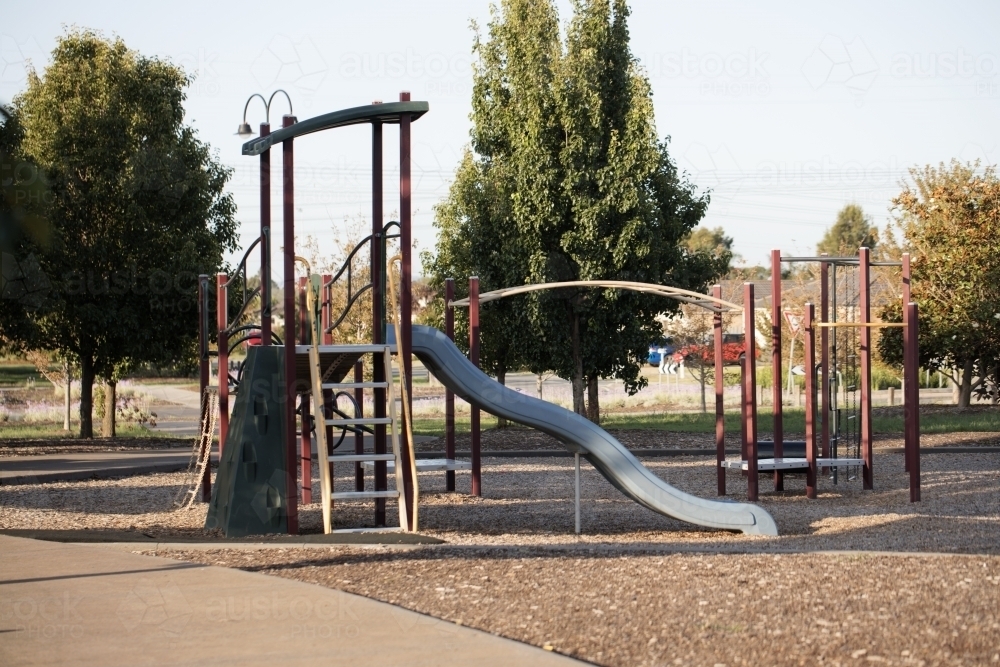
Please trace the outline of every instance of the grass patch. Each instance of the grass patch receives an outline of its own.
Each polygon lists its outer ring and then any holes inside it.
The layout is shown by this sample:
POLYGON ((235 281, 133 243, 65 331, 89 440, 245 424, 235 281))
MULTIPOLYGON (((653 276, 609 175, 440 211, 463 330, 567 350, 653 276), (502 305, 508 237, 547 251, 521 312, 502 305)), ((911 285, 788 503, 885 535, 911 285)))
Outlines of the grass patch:
POLYGON ((0 387, 24 387, 27 385, 29 378, 33 378, 36 387, 52 387, 51 383, 42 376, 34 366, 29 364, 0 364, 0 387))
MULTIPOLYGON (((64 431, 61 423, 26 424, 15 422, 0 423, 0 440, 11 439, 44 439, 49 440, 74 439, 78 437, 79 429, 79 424, 73 424, 73 431, 64 431)), ((138 438, 155 438, 159 439, 173 437, 169 435, 152 431, 143 426, 128 424, 118 424, 116 430, 117 437, 138 438)), ((96 437, 100 435, 100 423, 95 421, 94 428, 96 437)))
MULTIPOLYGON (((715 430, 715 413, 687 412, 666 412, 655 414, 612 414, 604 416, 601 426, 606 429, 637 430, 647 429, 681 433, 713 434, 715 430)), ((1000 408, 961 410, 948 406, 928 406, 921 406, 920 427, 921 433, 928 434, 963 432, 1000 432, 1000 408)), ((903 414, 900 407, 873 410, 873 432, 881 434, 903 434, 903 414)), ((802 435, 805 431, 805 414, 803 409, 785 409, 783 413, 784 432, 802 435)), ((445 431, 444 419, 418 419, 414 422, 414 434, 429 436, 443 436, 445 431)), ((761 409, 758 413, 758 434, 770 435, 773 427, 773 411, 761 409)), ((735 410, 725 413, 725 428, 728 433, 740 433, 740 415, 735 410)), ((468 416, 458 416, 456 420, 456 433, 467 433, 471 430, 468 416)), ((482 429, 493 428, 497 425, 495 417, 482 413, 482 429)))

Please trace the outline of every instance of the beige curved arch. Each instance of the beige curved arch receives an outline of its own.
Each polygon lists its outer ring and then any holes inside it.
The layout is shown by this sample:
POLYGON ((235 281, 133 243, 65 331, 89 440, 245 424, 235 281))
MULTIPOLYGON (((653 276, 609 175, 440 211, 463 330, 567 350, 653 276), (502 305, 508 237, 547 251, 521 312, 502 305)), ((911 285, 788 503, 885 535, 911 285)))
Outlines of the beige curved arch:
MULTIPOLYGON (((742 311, 742 306, 704 294, 678 288, 639 282, 606 280, 590 280, 520 285, 479 294, 479 302, 483 303, 529 292, 570 287, 594 287, 630 290, 670 298, 715 312, 742 311)), ((452 301, 450 305, 454 307, 469 307, 469 298, 452 301)))

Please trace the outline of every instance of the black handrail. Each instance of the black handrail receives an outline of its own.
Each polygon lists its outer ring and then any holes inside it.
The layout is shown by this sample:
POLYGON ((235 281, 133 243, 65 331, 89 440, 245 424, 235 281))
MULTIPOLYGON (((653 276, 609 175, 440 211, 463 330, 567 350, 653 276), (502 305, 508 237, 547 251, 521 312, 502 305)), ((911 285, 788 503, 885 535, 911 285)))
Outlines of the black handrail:
MULTIPOLYGON (((353 261, 357 253, 367 245, 371 246, 377 238, 381 243, 383 260, 385 260, 387 240, 401 237, 401 233, 391 234, 386 233, 393 227, 400 229, 400 223, 396 221, 390 221, 382 228, 381 232, 367 236, 352 249, 342 266, 332 278, 322 284, 322 307, 331 305, 330 288, 347 272, 347 301, 340 314, 335 320, 331 316, 331 324, 324 329, 324 333, 330 333, 342 323, 355 303, 365 292, 374 287, 374 283, 370 278, 370 282, 354 291, 352 283, 353 275, 353 261)), ((384 262, 381 268, 381 282, 383 289, 381 308, 383 323, 385 318, 385 289, 387 274, 384 262)))

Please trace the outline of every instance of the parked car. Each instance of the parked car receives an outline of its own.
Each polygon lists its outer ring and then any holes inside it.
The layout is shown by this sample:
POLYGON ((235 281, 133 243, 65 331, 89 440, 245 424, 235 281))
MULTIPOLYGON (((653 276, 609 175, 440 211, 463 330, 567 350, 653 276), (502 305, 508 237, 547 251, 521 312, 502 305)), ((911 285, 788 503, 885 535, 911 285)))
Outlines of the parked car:
MULTIPOLYGON (((723 364, 727 366, 738 365, 740 358, 745 352, 744 338, 742 334, 723 334, 723 364)), ((674 352, 675 360, 679 362, 694 357, 702 359, 707 363, 712 363, 714 359, 714 341, 709 340, 704 344, 694 344, 685 346, 674 352)), ((761 352, 757 347, 756 353, 758 360, 761 352)))
POLYGON ((668 357, 674 354, 675 350, 672 338, 666 337, 650 344, 647 359, 648 364, 655 367, 661 366, 663 361, 664 355, 668 357))

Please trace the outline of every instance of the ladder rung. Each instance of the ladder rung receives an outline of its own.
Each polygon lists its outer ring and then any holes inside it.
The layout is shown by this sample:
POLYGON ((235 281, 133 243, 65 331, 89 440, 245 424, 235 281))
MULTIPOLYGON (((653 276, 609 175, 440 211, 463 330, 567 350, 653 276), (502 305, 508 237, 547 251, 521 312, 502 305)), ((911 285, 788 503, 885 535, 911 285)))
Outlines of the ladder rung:
POLYGON ((388 417, 379 418, 373 417, 363 417, 361 418, 337 419, 328 419, 324 421, 327 426, 343 426, 364 425, 368 424, 375 425, 387 425, 392 423, 392 419, 388 417))
POLYGON ((395 454, 378 454, 370 453, 368 454, 336 455, 328 457, 329 462, 335 463, 338 462, 359 462, 382 461, 395 461, 395 454))
POLYGON ((399 493, 395 490, 385 490, 383 491, 367 491, 333 492, 330 497, 334 500, 376 499, 381 498, 397 498, 399 493))
POLYGON ((333 390, 342 389, 386 389, 390 385, 386 382, 345 382, 341 383, 325 383, 321 385, 322 389, 329 389, 333 390))

